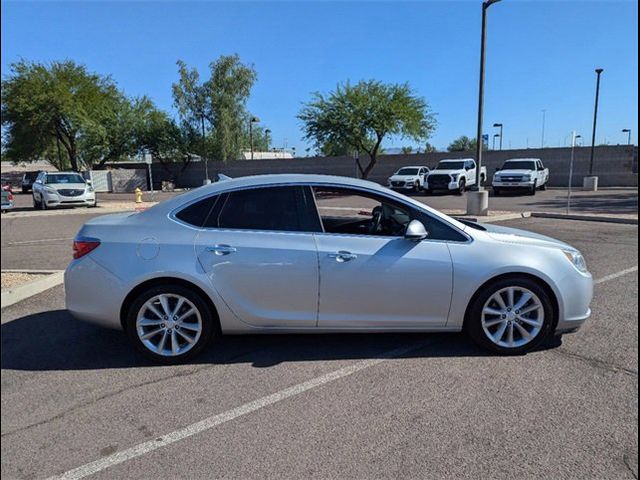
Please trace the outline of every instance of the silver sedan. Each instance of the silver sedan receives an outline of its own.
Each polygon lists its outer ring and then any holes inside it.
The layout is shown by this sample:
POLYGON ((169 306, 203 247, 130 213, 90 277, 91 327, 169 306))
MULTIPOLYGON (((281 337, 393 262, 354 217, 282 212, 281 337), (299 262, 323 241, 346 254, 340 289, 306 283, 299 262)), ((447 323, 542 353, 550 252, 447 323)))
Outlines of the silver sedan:
POLYGON ((74 242, 74 258, 65 272, 66 307, 77 318, 107 327, 125 330, 138 350, 160 362, 175 363, 195 356, 212 339, 223 334, 350 332, 466 332, 480 345, 501 354, 521 354, 539 345, 546 337, 576 331, 590 315, 593 283, 580 251, 560 241, 521 230, 457 221, 419 202, 374 183, 348 178, 311 175, 267 175, 220 181, 173 198, 143 212, 97 216, 82 227, 74 242))

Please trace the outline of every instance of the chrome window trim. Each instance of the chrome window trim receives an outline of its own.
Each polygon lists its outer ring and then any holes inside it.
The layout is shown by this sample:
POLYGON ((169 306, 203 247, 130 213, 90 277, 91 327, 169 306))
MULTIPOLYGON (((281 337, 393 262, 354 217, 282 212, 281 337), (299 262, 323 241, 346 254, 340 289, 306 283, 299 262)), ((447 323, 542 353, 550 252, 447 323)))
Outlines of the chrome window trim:
MULTIPOLYGON (((221 195, 239 191, 275 187, 287 187, 306 186, 311 188, 315 202, 315 194, 312 187, 323 187, 349 189, 363 192, 384 197, 394 202, 402 204, 411 209, 419 209, 423 213, 436 221, 440 221, 466 238, 466 241, 447 240, 431 239, 427 238, 421 241, 445 243, 464 244, 468 244, 473 242, 473 237, 468 234, 456 226, 443 219, 433 215, 430 212, 410 203, 381 191, 367 189, 363 187, 326 182, 296 182, 294 183, 278 183, 244 186, 229 188, 210 194, 205 194, 175 208, 171 211, 167 215, 170 220, 192 229, 200 232, 205 231, 241 232, 258 233, 268 233, 328 235, 352 237, 359 238, 363 237, 370 238, 395 239, 404 237, 400 236, 362 235, 348 234, 338 234, 323 232, 268 230, 234 229, 211 227, 197 227, 187 223, 179 219, 175 216, 181 210, 195 203, 214 195, 221 195)), ((321 221, 321 225, 324 231, 321 221)))

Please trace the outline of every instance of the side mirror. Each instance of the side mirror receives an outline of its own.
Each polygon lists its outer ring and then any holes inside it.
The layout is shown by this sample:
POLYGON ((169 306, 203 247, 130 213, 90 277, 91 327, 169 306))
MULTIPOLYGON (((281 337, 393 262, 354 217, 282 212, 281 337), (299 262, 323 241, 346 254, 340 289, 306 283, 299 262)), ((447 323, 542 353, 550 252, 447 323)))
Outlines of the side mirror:
POLYGON ((497 167, 495 170, 496 172, 501 170, 501 167, 497 167))
POLYGON ((418 220, 412 220, 407 226, 405 231, 404 238, 408 240, 415 241, 420 241, 428 237, 428 233, 423 223, 418 220))
POLYGON ((92 186, 93 184, 92 180, 88 179, 87 178, 86 183, 88 186, 92 186))

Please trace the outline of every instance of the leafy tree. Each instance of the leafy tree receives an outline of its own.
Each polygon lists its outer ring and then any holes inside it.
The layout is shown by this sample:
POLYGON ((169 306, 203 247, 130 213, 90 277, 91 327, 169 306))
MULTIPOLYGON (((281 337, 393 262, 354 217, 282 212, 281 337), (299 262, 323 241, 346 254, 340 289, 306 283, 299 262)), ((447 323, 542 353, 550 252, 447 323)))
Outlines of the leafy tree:
POLYGON ((11 64, 9 76, 2 81, 2 124, 6 137, 6 157, 13 161, 27 161, 50 156, 55 152, 59 162, 63 163, 63 154, 72 169, 78 171, 84 159, 93 159, 97 154, 86 149, 92 142, 83 142, 84 137, 107 137, 105 125, 122 104, 123 98, 111 78, 88 72, 86 68, 69 60, 48 64, 36 63, 23 60, 11 64))
POLYGON ((251 118, 246 110, 246 103, 256 79, 256 73, 252 66, 242 64, 238 55, 222 56, 210 65, 210 78, 204 81, 200 81, 200 75, 196 69, 189 69, 183 61, 177 61, 180 79, 172 87, 174 100, 183 126, 192 133, 205 131, 204 136, 211 136, 210 150, 205 147, 205 151, 211 151, 213 157, 225 161, 238 158, 244 141, 246 121, 251 118))
MULTIPOLYGON (((453 152, 463 152, 470 151, 475 152, 477 143, 477 139, 471 139, 470 137, 463 135, 454 140, 447 148, 448 151, 453 152)), ((483 144, 483 149, 487 148, 483 144)))
POLYGON ((412 153, 413 152, 413 148, 410 146, 405 146, 401 148, 401 153, 407 155, 412 153))
POLYGON ((436 147, 429 142, 426 142, 425 147, 424 153, 434 153, 438 151, 436 147))
POLYGON ((357 163, 362 177, 366 179, 376 163, 382 142, 387 136, 398 136, 422 142, 427 139, 435 127, 435 119, 424 99, 415 96, 408 84, 386 84, 373 80, 361 81, 354 85, 348 83, 337 86, 336 90, 328 94, 314 93, 312 100, 303 107, 297 118, 304 122, 303 131, 306 138, 314 141, 319 151, 326 147, 348 145, 353 150, 366 153, 370 160, 364 166, 358 156, 357 163))

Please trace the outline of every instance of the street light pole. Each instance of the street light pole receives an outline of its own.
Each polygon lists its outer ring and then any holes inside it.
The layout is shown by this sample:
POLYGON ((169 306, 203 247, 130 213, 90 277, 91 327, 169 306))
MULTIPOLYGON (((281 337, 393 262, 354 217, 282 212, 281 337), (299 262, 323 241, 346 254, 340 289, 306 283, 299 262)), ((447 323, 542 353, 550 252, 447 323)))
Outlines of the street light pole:
POLYGON ((492 150, 495 150, 495 146, 496 138, 501 136, 497 133, 493 135, 492 150))
POLYGON ((503 124, 501 123, 495 123, 493 124, 494 128, 498 128, 500 129, 499 138, 500 138, 499 149, 502 150, 503 144, 503 124))
POLYGON ((252 127, 253 123, 258 123, 259 121, 258 117, 251 116, 249 121, 249 125, 250 145, 250 159, 253 160, 254 158, 253 136, 252 127))
POLYGON ((624 133, 627 133, 628 135, 627 145, 631 145, 631 129, 630 129, 624 128, 626 129, 622 129, 623 134, 624 133))
POLYGON ((594 115, 592 137, 592 141, 590 157, 589 172, 589 176, 593 176, 595 149, 597 118, 599 100, 600 80, 603 69, 599 68, 595 70, 597 75, 596 88, 595 102, 594 109, 594 115))
POLYGON ((209 182, 208 167, 208 163, 206 157, 206 146, 205 131, 204 114, 201 114, 201 120, 202 142, 202 160, 204 161, 205 169, 205 184, 208 184, 209 182))
POLYGON ((571 135, 572 138, 571 143, 571 152, 570 161, 569 176, 568 185, 567 200, 566 213, 570 214, 571 203, 572 185, 573 170, 574 168, 575 149, 576 143, 578 138, 581 138, 581 135, 577 135, 574 130, 571 135))
POLYGON ((484 91, 485 67, 485 56, 487 10, 491 5, 501 0, 485 0, 482 4, 481 42, 480 51, 480 61, 478 103, 477 132, 476 139, 477 143, 476 148, 476 181, 474 191, 467 199, 467 213, 479 215, 488 215, 488 192, 485 192, 481 183, 482 181, 481 169, 482 165, 483 131, 483 113, 484 91))
POLYGON ((542 150, 544 148, 545 134, 546 114, 546 109, 543 109, 542 112, 542 122, 541 141, 541 146, 542 150))

